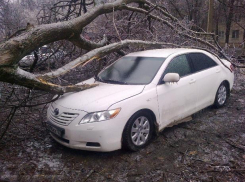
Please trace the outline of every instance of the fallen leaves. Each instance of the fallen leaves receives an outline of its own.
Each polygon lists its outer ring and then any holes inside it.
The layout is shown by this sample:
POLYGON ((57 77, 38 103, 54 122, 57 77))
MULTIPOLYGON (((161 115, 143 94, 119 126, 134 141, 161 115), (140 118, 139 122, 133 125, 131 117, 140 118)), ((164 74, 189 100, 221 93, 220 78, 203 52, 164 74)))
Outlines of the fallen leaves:
POLYGON ((196 155, 197 153, 197 151, 190 151, 189 154, 192 155, 196 155))

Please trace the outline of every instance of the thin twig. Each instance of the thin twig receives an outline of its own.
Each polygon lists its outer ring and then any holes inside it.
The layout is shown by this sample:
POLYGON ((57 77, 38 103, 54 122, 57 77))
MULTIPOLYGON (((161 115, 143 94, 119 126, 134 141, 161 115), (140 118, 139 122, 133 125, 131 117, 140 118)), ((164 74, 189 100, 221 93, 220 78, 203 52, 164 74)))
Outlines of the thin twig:
POLYGON ((94 172, 94 170, 91 170, 84 180, 82 181, 85 182, 86 182, 94 172))
POLYGON ((9 127, 12 120, 18 107, 13 107, 12 110, 11 110, 9 115, 6 121, 7 121, 7 125, 0 137, 0 139, 1 141, 9 127))
POLYGON ((122 40, 120 36, 117 28, 115 23, 114 12, 114 5, 113 8, 113 24, 118 36, 119 40, 122 41, 122 40))

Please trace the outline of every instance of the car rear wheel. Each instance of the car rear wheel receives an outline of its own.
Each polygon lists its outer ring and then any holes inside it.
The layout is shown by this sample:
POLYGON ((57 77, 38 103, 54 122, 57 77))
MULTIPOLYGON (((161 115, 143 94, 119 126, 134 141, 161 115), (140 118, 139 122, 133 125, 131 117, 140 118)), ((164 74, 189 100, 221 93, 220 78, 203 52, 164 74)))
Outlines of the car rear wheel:
POLYGON ((151 117, 150 114, 146 113, 142 111, 138 111, 140 112, 135 113, 129 120, 126 125, 123 134, 123 148, 128 149, 132 151, 137 151, 146 146, 150 141, 152 137, 153 131, 153 122, 151 117))
POLYGON ((216 94, 214 105, 216 108, 220 108, 220 107, 224 106, 224 105, 226 102, 228 98, 229 94, 229 90, 228 85, 224 82, 222 82, 219 87, 216 94))

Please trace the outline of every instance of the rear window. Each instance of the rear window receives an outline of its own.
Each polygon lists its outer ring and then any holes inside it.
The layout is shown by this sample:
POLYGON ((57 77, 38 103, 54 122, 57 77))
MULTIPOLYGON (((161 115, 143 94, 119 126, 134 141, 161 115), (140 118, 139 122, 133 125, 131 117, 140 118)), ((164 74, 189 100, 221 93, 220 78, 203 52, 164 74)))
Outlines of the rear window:
POLYGON ((193 64, 194 68, 195 73, 196 72, 200 71, 216 66, 217 64, 216 62, 206 55, 202 53, 190 53, 189 55, 193 64))

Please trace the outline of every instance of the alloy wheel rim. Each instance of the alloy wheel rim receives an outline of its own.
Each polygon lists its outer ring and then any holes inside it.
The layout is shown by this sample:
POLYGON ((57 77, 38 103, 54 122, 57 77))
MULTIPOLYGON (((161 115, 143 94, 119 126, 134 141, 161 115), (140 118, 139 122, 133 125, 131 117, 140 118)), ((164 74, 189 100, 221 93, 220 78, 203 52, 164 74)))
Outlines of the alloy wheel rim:
POLYGON ((225 102, 227 95, 226 87, 223 85, 221 85, 218 91, 218 103, 221 105, 223 105, 225 102))
POLYGON ((150 124, 149 120, 145 117, 143 116, 139 116, 134 122, 131 129, 131 137, 132 141, 136 146, 140 146, 145 144, 146 143, 149 136, 150 128, 150 124))

